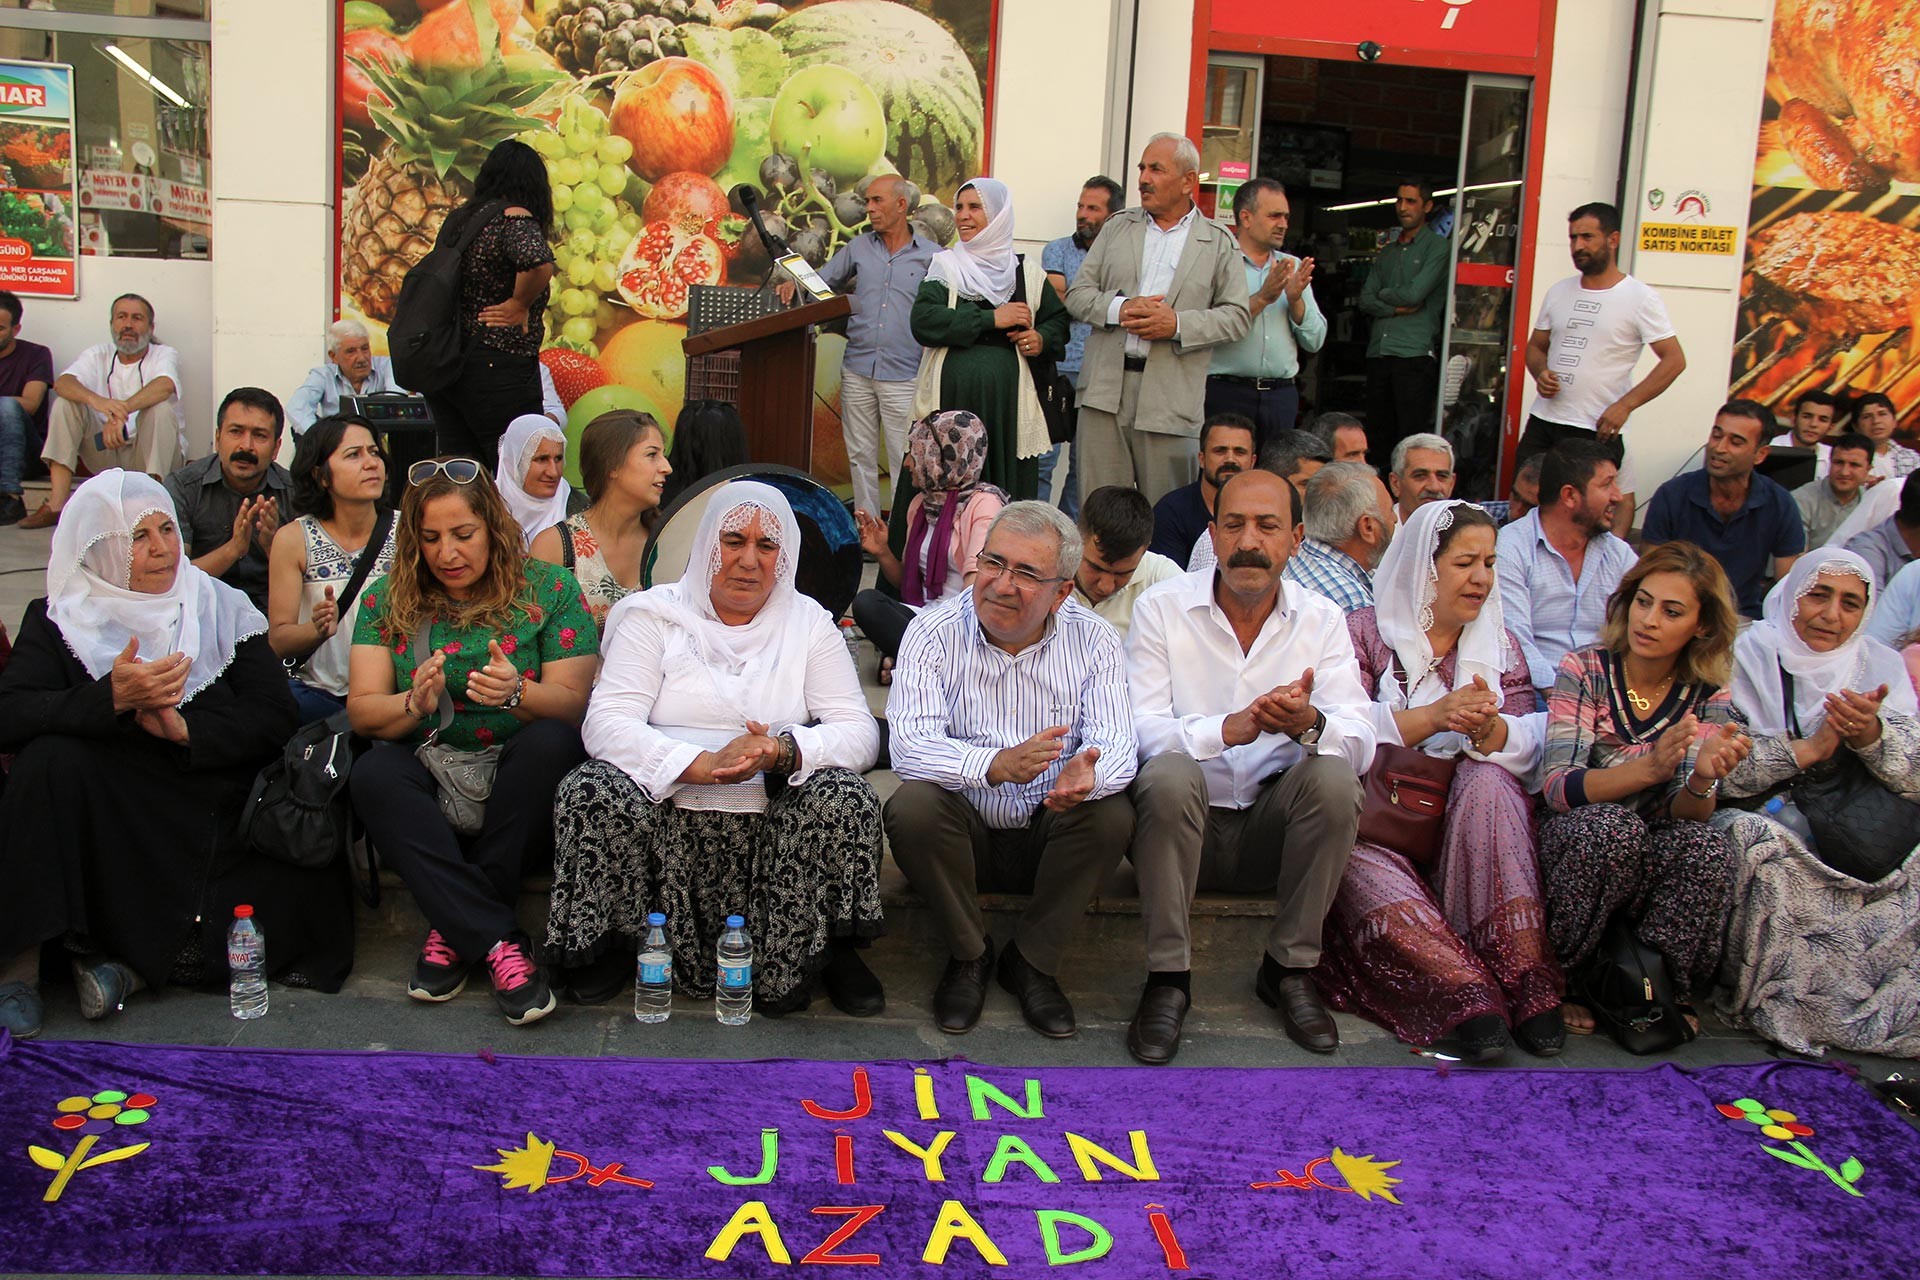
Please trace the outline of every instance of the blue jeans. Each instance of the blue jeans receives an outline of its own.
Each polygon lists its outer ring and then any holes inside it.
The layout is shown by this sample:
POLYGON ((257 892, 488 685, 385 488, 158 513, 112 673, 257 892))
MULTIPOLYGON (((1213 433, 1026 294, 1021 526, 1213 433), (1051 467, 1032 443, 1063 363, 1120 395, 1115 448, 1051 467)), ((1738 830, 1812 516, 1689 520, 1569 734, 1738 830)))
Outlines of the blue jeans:
POLYGON ((345 708, 345 699, 318 688, 306 684, 289 676, 289 688, 297 705, 300 725, 304 725, 329 718, 345 708))
POLYGON ((31 419, 17 398, 10 396, 0 396, 0 494, 16 496, 22 493, 22 474, 31 419))

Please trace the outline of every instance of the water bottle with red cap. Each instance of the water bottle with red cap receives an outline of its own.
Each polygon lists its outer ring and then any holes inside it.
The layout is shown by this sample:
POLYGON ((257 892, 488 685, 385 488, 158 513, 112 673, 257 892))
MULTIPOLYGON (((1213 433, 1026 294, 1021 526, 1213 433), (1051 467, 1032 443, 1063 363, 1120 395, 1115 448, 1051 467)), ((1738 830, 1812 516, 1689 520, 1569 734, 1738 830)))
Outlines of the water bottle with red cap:
POLYGON ((234 919, 228 933, 227 948, 230 972, 230 1003, 232 1015, 237 1019, 250 1020, 264 1016, 268 1010, 268 994, 265 975, 265 936, 254 922, 252 905, 242 904, 234 907, 234 919))

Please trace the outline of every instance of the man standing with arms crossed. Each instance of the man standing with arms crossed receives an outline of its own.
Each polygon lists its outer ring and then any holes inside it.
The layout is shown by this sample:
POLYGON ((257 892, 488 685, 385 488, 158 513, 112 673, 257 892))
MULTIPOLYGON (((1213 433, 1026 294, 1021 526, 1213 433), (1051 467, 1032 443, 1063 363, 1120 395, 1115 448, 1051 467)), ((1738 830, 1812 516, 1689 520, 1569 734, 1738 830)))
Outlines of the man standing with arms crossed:
POLYGON ((1367 431, 1370 459, 1377 468, 1385 468, 1400 438, 1432 430, 1438 392, 1437 343, 1445 312, 1445 277, 1450 253, 1446 241, 1426 225, 1433 206, 1431 183, 1413 178, 1398 184, 1394 215, 1401 229, 1398 239, 1377 252, 1362 288, 1360 309, 1374 319, 1367 347, 1367 431))
POLYGON ((1202 420, 1205 380, 1213 347, 1239 340, 1250 326, 1245 278, 1233 238, 1196 208, 1199 155, 1191 139, 1165 132, 1149 139, 1138 165, 1141 208, 1112 215, 1066 294, 1071 318, 1091 324, 1081 368, 1077 449, 1082 450, 1080 483, 1083 494, 1110 484, 1137 487, 1153 502, 1190 481, 1194 464, 1193 444, 1202 420))
MULTIPOLYGON (((1116 181, 1102 174, 1086 180, 1077 202, 1075 234, 1048 242, 1043 251, 1042 262, 1048 283, 1063 302, 1102 227, 1113 214, 1124 208, 1124 191, 1116 181)), ((1056 363, 1058 372, 1069 377, 1077 391, 1084 348, 1091 325, 1077 320, 1071 323, 1065 356, 1056 363)), ((1076 440, 1058 506, 1068 517, 1077 519, 1080 506, 1078 483, 1080 460, 1076 440)), ((1051 493, 1052 476, 1061 450, 1057 445, 1040 461, 1040 490, 1043 500, 1051 493)))
POLYGON ((1215 352, 1208 377, 1205 408, 1208 415, 1234 411, 1254 420, 1258 450, 1264 450, 1270 439, 1295 427, 1299 403, 1296 381, 1305 354, 1320 350, 1328 328, 1310 289, 1314 260, 1293 257, 1281 251, 1290 221, 1290 207, 1283 186, 1270 178, 1256 178, 1239 187, 1232 201, 1239 252, 1247 281, 1251 327, 1245 337, 1215 352))
POLYGON ((1617 268, 1620 212, 1610 204, 1595 202, 1576 207, 1569 216, 1570 255, 1580 275, 1557 282, 1546 293, 1527 349, 1527 365, 1538 391, 1516 454, 1516 462, 1575 438, 1597 439, 1618 467, 1621 493, 1612 529, 1623 536, 1632 526, 1636 503, 1634 469, 1626 460, 1622 431, 1632 413, 1664 392, 1686 367, 1685 358, 1661 299, 1651 288, 1617 268), (1644 346, 1651 346, 1659 362, 1638 384, 1631 376, 1644 346))

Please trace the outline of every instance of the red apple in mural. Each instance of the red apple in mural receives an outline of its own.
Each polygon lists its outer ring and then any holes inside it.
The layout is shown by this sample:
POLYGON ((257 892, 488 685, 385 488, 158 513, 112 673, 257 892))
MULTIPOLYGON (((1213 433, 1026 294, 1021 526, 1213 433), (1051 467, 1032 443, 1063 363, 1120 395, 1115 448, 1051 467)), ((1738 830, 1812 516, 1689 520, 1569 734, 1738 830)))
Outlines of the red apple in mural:
POLYGON ((343 114, 347 123, 362 129, 372 129, 374 124, 368 109, 369 96, 379 96, 384 105, 386 100, 374 90, 361 64, 375 62, 391 70, 403 70, 407 62, 404 47, 390 33, 377 28, 363 28, 346 33, 342 42, 342 68, 340 89, 343 114))
POLYGON ((650 182, 679 171, 711 176, 727 162, 733 147, 733 112, 729 93, 717 75, 704 65, 684 57, 660 58, 621 80, 610 115, 610 133, 626 138, 633 145, 630 168, 650 182))

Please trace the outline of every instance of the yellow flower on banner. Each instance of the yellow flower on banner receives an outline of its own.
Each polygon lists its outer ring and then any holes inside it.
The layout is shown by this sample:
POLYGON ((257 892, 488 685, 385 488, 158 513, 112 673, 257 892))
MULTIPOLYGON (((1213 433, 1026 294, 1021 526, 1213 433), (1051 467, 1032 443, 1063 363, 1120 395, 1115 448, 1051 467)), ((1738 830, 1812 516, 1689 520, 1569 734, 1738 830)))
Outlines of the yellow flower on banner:
POLYGON ((1334 1147, 1330 1159, 1348 1188, 1367 1201, 1375 1194, 1390 1203, 1401 1204, 1389 1188, 1400 1184, 1404 1180, 1386 1175, 1385 1171, 1400 1164, 1399 1160, 1380 1162, 1369 1156, 1354 1156, 1346 1154, 1340 1147, 1334 1147))
POLYGON ((526 1188, 531 1194, 546 1185, 556 1147, 554 1143, 542 1141, 533 1132, 528 1132, 526 1146, 509 1149, 495 1149, 502 1158, 499 1163, 486 1166, 473 1166, 476 1170, 501 1173, 504 1189, 526 1188))

